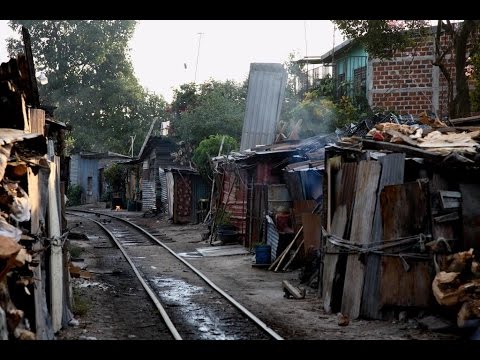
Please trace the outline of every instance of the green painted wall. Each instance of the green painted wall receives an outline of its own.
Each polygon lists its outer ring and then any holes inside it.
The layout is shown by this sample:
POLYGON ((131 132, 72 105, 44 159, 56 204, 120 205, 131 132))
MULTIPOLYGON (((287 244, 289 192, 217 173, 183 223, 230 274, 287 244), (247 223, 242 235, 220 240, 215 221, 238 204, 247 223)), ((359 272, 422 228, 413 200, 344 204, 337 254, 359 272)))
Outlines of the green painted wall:
POLYGON ((337 75, 345 73, 345 81, 352 81, 353 79, 354 70, 363 66, 367 65, 368 58, 365 60, 359 57, 367 56, 365 49, 359 45, 354 45, 350 49, 334 59, 336 66, 336 71, 337 75))

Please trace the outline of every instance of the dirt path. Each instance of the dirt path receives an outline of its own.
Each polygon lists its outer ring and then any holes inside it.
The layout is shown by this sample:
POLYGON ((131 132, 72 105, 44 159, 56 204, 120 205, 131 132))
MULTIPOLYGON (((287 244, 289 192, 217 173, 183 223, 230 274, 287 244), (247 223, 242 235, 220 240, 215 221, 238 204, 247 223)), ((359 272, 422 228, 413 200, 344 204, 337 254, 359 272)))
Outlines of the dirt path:
MULTIPOLYGON (((348 340, 371 339, 387 340, 434 339, 457 339, 458 335, 423 330, 417 319, 406 318, 402 321, 374 321, 358 320, 350 321, 349 326, 338 326, 337 314, 324 314, 321 299, 316 296, 317 289, 307 288, 305 300, 285 299, 281 280, 288 280, 295 285, 302 286, 299 282, 299 270, 282 273, 276 273, 262 269, 252 267, 253 254, 242 255, 209 257, 200 256, 186 258, 189 262, 287 340, 324 340, 339 339, 348 340)), ((79 321, 79 326, 69 326, 58 334, 58 339, 80 339, 92 336, 98 339, 157 339, 164 330, 154 319, 150 302, 139 286, 132 286, 132 278, 128 275, 128 270, 121 260, 121 253, 110 246, 104 234, 85 221, 74 231, 87 233, 90 240, 71 240, 71 247, 84 249, 79 256, 84 259, 84 266, 93 274, 91 279, 73 279, 77 302, 76 317, 79 321)), ((162 234, 171 239, 167 244, 176 253, 196 252, 198 248, 210 247, 202 239, 201 235, 207 228, 203 225, 173 225, 164 219, 154 218, 142 218, 140 213, 118 212, 119 215, 126 216, 140 225, 148 227, 152 232, 162 234)), ((74 217, 69 217, 69 221, 79 221, 74 217)))

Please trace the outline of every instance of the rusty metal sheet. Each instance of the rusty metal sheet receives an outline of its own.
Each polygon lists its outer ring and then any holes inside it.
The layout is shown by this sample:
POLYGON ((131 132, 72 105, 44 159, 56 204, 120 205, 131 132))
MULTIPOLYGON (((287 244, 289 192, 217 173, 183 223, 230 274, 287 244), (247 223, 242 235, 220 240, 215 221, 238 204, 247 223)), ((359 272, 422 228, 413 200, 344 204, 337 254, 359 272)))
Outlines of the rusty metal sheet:
MULTIPOLYGON (((366 269, 364 287, 362 298, 361 312, 362 316, 369 318, 380 319, 382 314, 379 311, 380 260, 380 256, 376 254, 368 254, 366 260, 366 269)), ((405 158, 405 154, 401 153, 393 153, 382 157, 378 160, 382 165, 381 175, 379 185, 378 194, 380 194, 385 185, 389 185, 402 184, 404 180, 405 158)), ((377 242, 381 241, 383 237, 380 200, 380 196, 377 196, 375 213, 373 221, 372 242, 377 242)))
MULTIPOLYGON (((383 227, 383 240, 390 240, 422 233, 428 233, 429 221, 429 190, 428 181, 424 180, 397 185, 385 186, 380 196, 383 227)), ((425 261, 406 259, 411 270, 406 271, 400 259, 386 256, 382 256, 381 261, 380 300, 380 308, 387 306, 428 306, 431 302, 431 284, 433 280, 430 270, 430 264, 425 261)))
POLYGON ((300 216, 302 217, 303 228, 304 250, 306 255, 312 252, 316 252, 320 248, 321 232, 321 218, 319 214, 304 213, 300 216))

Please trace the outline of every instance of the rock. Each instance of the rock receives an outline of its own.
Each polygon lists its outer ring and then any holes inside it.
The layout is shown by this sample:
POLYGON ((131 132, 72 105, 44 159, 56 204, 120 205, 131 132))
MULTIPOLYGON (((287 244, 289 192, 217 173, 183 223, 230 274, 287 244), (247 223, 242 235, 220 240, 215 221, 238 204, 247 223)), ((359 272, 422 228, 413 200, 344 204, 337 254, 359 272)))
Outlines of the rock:
POLYGON ((400 313, 399 311, 398 320, 401 322, 406 322, 407 318, 407 312, 405 311, 401 311, 400 313))
POLYGON ((68 322, 69 327, 70 326, 76 327, 79 326, 79 321, 76 319, 74 318, 72 319, 68 322))
POLYGON ((79 340, 97 340, 97 338, 92 336, 87 336, 81 335, 80 337, 79 335, 79 340))
POLYGON ((343 313, 338 313, 337 315, 338 325, 341 326, 345 326, 349 325, 349 317, 346 315, 341 314, 343 313))
POLYGON ((439 332, 448 330, 452 328, 453 327, 453 323, 447 320, 434 316, 426 316, 418 321, 419 325, 429 330, 439 332))

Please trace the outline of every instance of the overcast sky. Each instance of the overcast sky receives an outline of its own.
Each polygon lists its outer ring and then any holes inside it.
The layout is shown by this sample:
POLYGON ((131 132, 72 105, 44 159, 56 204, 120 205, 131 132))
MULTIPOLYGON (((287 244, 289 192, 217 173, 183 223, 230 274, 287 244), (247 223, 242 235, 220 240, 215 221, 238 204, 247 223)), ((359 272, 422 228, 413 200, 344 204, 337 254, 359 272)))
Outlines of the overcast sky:
MULTIPOLYGON (((143 20, 138 23, 130 45, 132 61, 138 81, 149 90, 161 95, 169 102, 172 98, 172 89, 184 83, 195 81, 200 83, 211 78, 218 80, 232 79, 241 82, 248 77, 250 62, 269 62, 282 63, 287 60, 289 52, 296 51, 301 57, 307 56, 322 55, 333 47, 333 24, 327 20, 143 20)), ((0 20, 0 63, 8 60, 5 41, 12 33, 5 20, 0 20)), ((335 33, 335 46, 343 40, 338 29, 335 33)))

